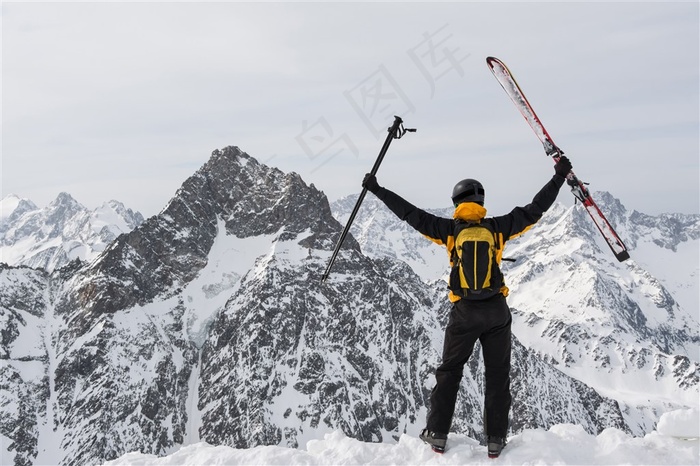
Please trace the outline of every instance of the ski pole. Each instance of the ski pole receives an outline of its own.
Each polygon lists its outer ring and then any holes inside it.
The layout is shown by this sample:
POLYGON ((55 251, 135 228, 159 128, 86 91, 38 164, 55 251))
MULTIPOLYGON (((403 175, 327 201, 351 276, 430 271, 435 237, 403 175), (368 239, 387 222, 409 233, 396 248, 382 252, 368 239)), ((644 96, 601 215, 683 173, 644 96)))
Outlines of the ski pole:
MULTIPOLYGON (((392 139, 399 139, 407 132, 415 132, 417 129, 405 129, 403 126, 403 121, 399 116, 395 116, 395 119, 391 127, 388 128, 388 135, 370 172, 371 175, 376 175, 379 167, 388 149, 392 139)), ((365 197, 367 192, 367 188, 363 187, 359 197, 335 248, 330 260, 324 273, 321 278, 321 281, 325 281, 328 277, 333 264, 337 256, 343 242, 365 197)))

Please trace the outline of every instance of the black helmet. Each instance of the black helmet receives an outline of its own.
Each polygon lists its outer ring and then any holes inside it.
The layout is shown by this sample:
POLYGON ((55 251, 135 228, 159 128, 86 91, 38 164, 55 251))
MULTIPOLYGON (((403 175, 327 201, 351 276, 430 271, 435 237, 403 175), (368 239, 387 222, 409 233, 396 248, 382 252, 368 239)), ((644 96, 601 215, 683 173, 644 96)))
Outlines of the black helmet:
POLYGON ((474 179, 464 179, 456 184, 453 190, 452 196, 452 200, 455 206, 463 202, 474 202, 483 206, 484 202, 484 189, 481 183, 474 179))

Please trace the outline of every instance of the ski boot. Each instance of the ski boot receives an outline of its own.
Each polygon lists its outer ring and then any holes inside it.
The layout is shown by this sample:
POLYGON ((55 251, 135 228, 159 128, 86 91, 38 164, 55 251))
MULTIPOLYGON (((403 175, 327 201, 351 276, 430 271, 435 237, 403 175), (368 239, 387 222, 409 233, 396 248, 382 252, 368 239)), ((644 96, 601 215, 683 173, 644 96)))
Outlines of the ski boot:
POLYGON ((430 445, 434 452, 439 453, 444 453, 447 439, 447 434, 443 434, 437 433, 431 431, 426 428, 420 433, 419 438, 426 443, 430 445))
POLYGON ((501 437, 492 436, 488 436, 487 444, 488 452, 488 458, 497 458, 500 454, 503 449, 506 445, 506 439, 501 437))

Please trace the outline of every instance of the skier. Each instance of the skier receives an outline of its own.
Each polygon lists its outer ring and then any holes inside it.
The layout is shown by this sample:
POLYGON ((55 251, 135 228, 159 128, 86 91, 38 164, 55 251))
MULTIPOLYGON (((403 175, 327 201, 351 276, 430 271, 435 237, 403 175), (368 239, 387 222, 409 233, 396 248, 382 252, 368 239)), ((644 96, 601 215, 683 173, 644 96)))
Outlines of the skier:
POLYGON ((510 405, 511 312, 506 302, 508 291, 498 266, 505 242, 522 234, 532 226, 554 202, 572 167, 567 157, 562 156, 555 166, 555 174, 535 196, 529 205, 515 208, 507 215, 486 218, 484 187, 475 179, 465 179, 455 185, 452 195, 455 211, 452 219, 438 217, 421 210, 391 191, 379 185, 375 175, 366 174, 361 185, 382 200, 392 212, 435 243, 446 246, 450 259, 451 273, 449 299, 453 303, 444 337, 442 362, 436 370, 436 384, 432 390, 426 426, 419 437, 440 454, 444 451, 454 412, 455 405, 464 366, 471 355, 477 338, 481 343, 485 368, 484 430, 487 437, 488 457, 498 457, 506 443, 510 405), (488 270, 495 283, 486 290, 461 290, 459 281, 452 278, 459 276, 458 259, 455 253, 456 232, 468 225, 487 226, 492 233, 496 248, 494 270, 488 270))

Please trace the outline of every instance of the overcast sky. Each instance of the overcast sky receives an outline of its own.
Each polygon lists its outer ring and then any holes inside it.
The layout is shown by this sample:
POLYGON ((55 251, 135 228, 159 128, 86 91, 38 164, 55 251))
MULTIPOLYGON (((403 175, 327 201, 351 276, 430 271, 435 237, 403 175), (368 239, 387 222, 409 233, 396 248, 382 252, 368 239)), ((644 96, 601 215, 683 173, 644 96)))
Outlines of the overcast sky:
MULTIPOLYGON (((418 131, 393 142, 378 174, 379 182, 422 207, 447 207, 453 184, 465 177, 479 178, 486 187, 486 208, 495 216, 527 202, 554 172, 537 139, 485 65, 490 54, 506 62, 553 138, 572 160, 575 172, 595 191, 609 191, 631 211, 699 213, 699 7, 696 1, 684 3, 178 3, 2 3, 2 197, 13 193, 44 206, 65 190, 91 209, 113 198, 150 217, 162 209, 184 180, 208 160, 212 150, 234 144, 263 163, 296 172, 334 199, 360 191, 361 178, 372 166, 395 114, 418 131)), ((573 197, 564 188, 559 199, 571 205, 573 197)))

